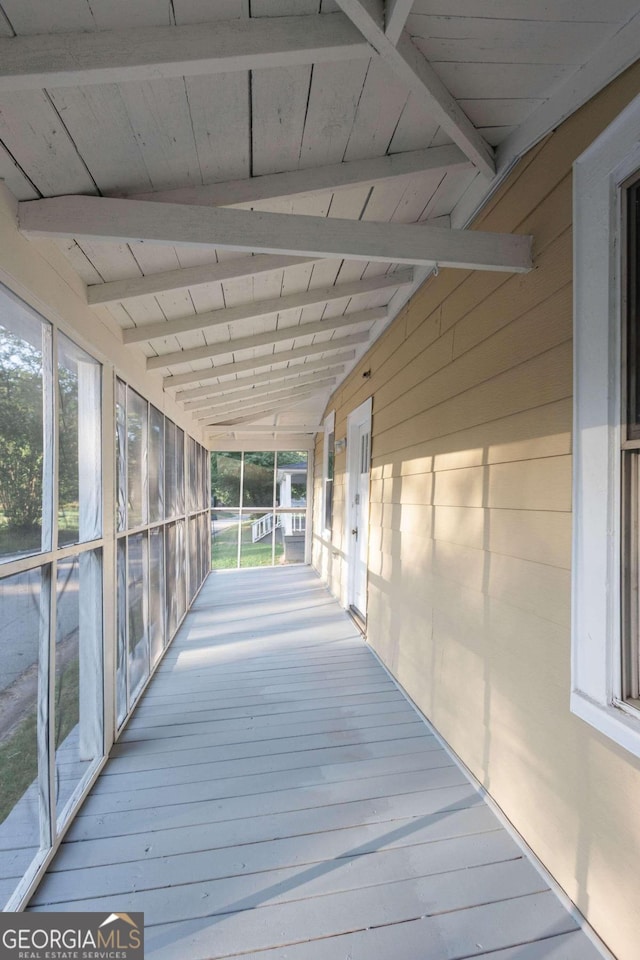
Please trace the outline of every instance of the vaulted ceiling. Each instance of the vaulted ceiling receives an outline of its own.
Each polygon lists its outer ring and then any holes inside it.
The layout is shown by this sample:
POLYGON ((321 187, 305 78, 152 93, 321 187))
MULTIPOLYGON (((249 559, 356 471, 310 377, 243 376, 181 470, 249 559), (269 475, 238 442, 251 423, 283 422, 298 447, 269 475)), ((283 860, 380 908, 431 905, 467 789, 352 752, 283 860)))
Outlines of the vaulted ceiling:
POLYGON ((395 0, 87 0, 0 0, 0 175, 20 202, 19 225, 28 237, 58 244, 86 285, 88 302, 131 350, 143 351, 149 371, 210 434, 213 446, 275 442, 287 445, 316 430, 328 397, 433 267, 515 271, 531 268, 531 237, 463 230, 471 217, 520 155, 640 55, 640 16, 637 0, 395 0))

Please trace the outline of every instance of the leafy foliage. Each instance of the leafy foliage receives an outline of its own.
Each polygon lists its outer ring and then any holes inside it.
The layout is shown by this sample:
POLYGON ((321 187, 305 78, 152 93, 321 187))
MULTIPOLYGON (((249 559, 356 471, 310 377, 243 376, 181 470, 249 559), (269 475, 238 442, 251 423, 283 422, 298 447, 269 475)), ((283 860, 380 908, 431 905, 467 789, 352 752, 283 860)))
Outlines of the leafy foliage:
POLYGON ((0 340, 0 504, 9 528, 30 528, 40 523, 42 505, 43 437, 43 385, 41 352, 26 342, 3 330, 0 340))

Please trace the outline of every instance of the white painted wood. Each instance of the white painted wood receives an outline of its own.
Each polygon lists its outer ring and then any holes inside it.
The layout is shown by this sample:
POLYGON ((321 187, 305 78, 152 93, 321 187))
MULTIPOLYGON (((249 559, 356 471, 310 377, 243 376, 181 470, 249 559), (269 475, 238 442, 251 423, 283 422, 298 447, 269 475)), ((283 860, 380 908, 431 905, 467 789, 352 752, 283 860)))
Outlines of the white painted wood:
POLYGON ((393 43, 397 43, 404 29, 408 17, 413 5, 413 0, 386 0, 385 7, 385 32, 388 39, 393 43))
POLYGON ((333 331, 361 324, 370 324, 386 315, 386 309, 382 307, 353 313, 312 323, 286 327, 247 337, 232 339, 193 349, 163 354, 147 359, 147 370, 161 369, 174 365, 192 361, 212 358, 238 352, 260 346, 270 345, 333 331))
POLYGON ((344 522, 345 526, 343 540, 346 556, 346 582, 345 605, 349 608, 354 608, 366 624, 367 612, 367 601, 370 479, 372 418, 372 398, 370 397, 347 415, 347 461, 344 522))
POLYGON ((295 403, 292 399, 273 402, 266 398, 263 405, 258 404, 254 406, 245 404, 237 411, 242 413, 242 416, 229 416, 233 411, 222 412, 219 416, 213 415, 204 423, 202 427, 223 425, 227 426, 250 423, 263 420, 270 416, 278 416, 288 410, 295 409, 298 403, 303 400, 314 398, 316 395, 315 391, 300 392, 295 399, 295 403))
POLYGON ((405 33, 395 44, 387 37, 381 27, 370 14, 363 0, 338 0, 339 7, 349 16, 378 53, 412 91, 428 101, 430 111, 454 141, 481 171, 492 177, 495 172, 495 158, 492 149, 472 125, 438 75, 405 33))
MULTIPOLYGON (((202 205, 209 204, 216 206, 249 206, 262 200, 299 196, 308 196, 329 191, 333 192, 359 185, 368 186, 391 179, 412 176, 419 173, 468 164, 468 160, 458 147, 451 145, 364 159, 352 159, 339 163, 281 173, 268 174, 192 187, 138 194, 131 199, 202 205)), ((353 134, 347 151, 351 149, 353 134)))
POLYGON ((47 196, 71 192, 96 193, 96 187, 86 168, 73 141, 45 92, 40 90, 10 92, 2 96, 0 114, 0 139, 12 156, 18 160, 21 169, 42 195, 47 196))
MULTIPOLYGON (((185 90, 188 112, 193 128, 193 133, 200 171, 201 182, 205 184, 250 175, 251 168, 250 119, 250 74, 241 72, 216 75, 214 92, 210 77, 185 77, 185 90)), ((208 3, 209 13, 202 21, 209 19, 212 8, 208 3)))
POLYGON ((372 49, 342 14, 309 16, 221 21, 174 27, 153 27, 91 33, 77 33, 30 37, 0 38, 0 91, 47 88, 215 74, 271 67, 346 60, 369 59, 372 49))
POLYGON ((589 59, 593 51, 603 41, 603 24, 592 21, 553 21, 541 19, 528 20, 503 18, 493 20, 477 17, 414 16, 409 18, 407 32, 430 61, 497 63, 514 63, 581 64, 589 59))
POLYGON ((519 235, 447 230, 439 227, 361 222, 230 209, 174 205, 168 220, 164 203, 77 196, 24 202, 19 203, 19 227, 26 236, 54 236, 122 240, 139 240, 172 245, 202 245, 236 250, 247 249, 291 255, 338 257, 396 263, 406 263, 525 272, 531 269, 531 237, 519 235))
POLYGON ((264 396, 289 389, 299 388, 304 386, 313 385, 321 388, 335 383, 337 376, 324 376, 329 371, 320 371, 306 376, 298 376, 292 381, 262 381, 263 386, 252 386, 231 392, 226 392, 217 395, 205 397, 185 403, 185 409, 200 415, 196 411, 204 411, 211 408, 212 403, 226 404, 233 403, 241 403, 247 399, 264 396))
POLYGON ((636 98, 574 163, 574 212, 575 234, 574 275, 574 507, 575 517, 572 562, 572 711, 633 754, 640 757, 640 713, 629 705, 621 709, 623 544, 621 454, 624 380, 621 361, 623 324, 621 282, 623 263, 620 185, 640 168, 640 150, 637 133, 640 120, 640 97, 636 98))
MULTIPOLYGON (((288 444, 294 443, 296 435, 304 436, 307 442, 308 436, 316 433, 318 429, 317 424, 309 424, 300 423, 288 425, 284 424, 275 425, 267 425, 257 424, 249 428, 238 428, 226 431, 222 428, 217 428, 209 432, 209 438, 221 436, 248 436, 260 438, 261 444, 266 435, 286 435, 288 444)), ((260 449, 264 449, 261 445, 260 449)))
POLYGON ((251 92, 252 112, 251 137, 252 162, 252 174, 259 176, 295 170, 298 166, 312 71, 310 66, 290 66, 252 72, 251 92), (272 134, 277 129, 277 135, 272 134))
POLYGON ((498 170, 506 170, 516 158, 522 155, 552 129, 558 125, 637 59, 640 46, 640 14, 633 9, 634 16, 616 29, 612 36, 607 37, 593 52, 589 61, 576 71, 572 71, 566 80, 554 90, 553 94, 501 145, 497 152, 498 170))
POLYGON ((87 293, 88 303, 93 306, 123 301, 173 290, 179 290, 251 276, 264 272, 278 271, 293 265, 316 262, 313 258, 282 257, 259 254, 253 257, 242 257, 170 271, 155 273, 140 277, 102 283, 88 284, 87 293))
MULTIPOLYGON (((313 360, 303 364, 295 364, 290 367, 278 367, 274 370, 268 370, 264 373, 254 373, 250 370, 248 376, 238 377, 234 380, 224 380, 216 384, 211 384, 186 390, 179 390, 174 397, 178 402, 183 403, 188 410, 187 404, 223 393, 240 389, 244 389, 250 384, 270 383, 280 380, 288 380, 305 375, 307 371, 316 376, 318 371, 326 369, 327 376, 337 375, 343 372, 345 368, 344 363, 337 364, 338 358, 331 357, 325 359, 313 360)), ((356 351, 352 351, 343 355, 342 359, 345 363, 353 359, 356 351)))
POLYGON ((175 375, 163 378, 164 390, 187 384, 210 380, 231 374, 268 367, 281 362, 288 362, 300 359, 304 360, 310 355, 340 352, 339 359, 345 347, 350 347, 362 344, 368 341, 368 333, 361 333, 342 338, 335 338, 327 342, 317 343, 291 350, 284 350, 280 353, 272 352, 243 361, 238 361, 214 367, 209 367, 188 373, 175 375))
POLYGON ((333 376, 338 377, 346 369, 344 364, 340 365, 331 365, 330 361, 321 360, 298 367, 282 370, 269 371, 262 374, 256 374, 231 381, 225 381, 215 386, 196 388, 199 392, 198 396, 194 399, 184 401, 180 393, 176 395, 176 400, 183 402, 185 410, 197 409, 206 405, 212 397, 220 395, 229 396, 234 396, 252 391, 256 385, 293 381, 297 383, 310 382, 319 375, 333 376), (309 368, 309 373, 304 372, 309 368))
POLYGON ((318 379, 312 382, 308 381, 304 384, 282 389, 264 389, 254 391, 255 397, 245 396, 236 399, 232 398, 225 402, 221 401, 213 405, 194 412, 195 419, 199 422, 207 422, 219 414, 228 412, 234 408, 243 412, 249 400, 265 400, 278 402, 292 398, 315 395, 317 391, 323 391, 335 384, 335 377, 326 379, 318 379), (308 392, 311 386, 313 392, 308 392))
POLYGON ((370 62, 366 60, 355 60, 351 62, 314 64, 312 82, 310 88, 299 160, 299 167, 316 167, 340 162, 344 159, 370 62))
MULTIPOLYGON (((365 159, 387 153, 409 95, 406 87, 383 60, 377 57, 370 62, 364 85, 362 89, 344 157, 345 161, 355 162, 360 158, 365 159)), ((469 162, 460 150, 460 156, 464 161, 469 162)))
POLYGON ((555 0, 551 3, 541 3, 537 0, 414 0, 413 15, 436 15, 446 17, 473 17, 500 20, 504 18, 531 21, 541 20, 556 21, 589 21, 605 23, 628 20, 637 10, 636 0, 613 0, 604 6, 599 0, 555 0))
POLYGON ((305 292, 275 299, 259 301, 230 308, 192 316, 157 324, 147 325, 123 331, 123 343, 132 343, 174 335, 194 330, 205 329, 249 319, 257 319, 314 304, 320 304, 343 299, 350 300, 365 294, 388 291, 413 284, 413 271, 406 270, 348 284, 338 284, 330 288, 312 289, 305 292))

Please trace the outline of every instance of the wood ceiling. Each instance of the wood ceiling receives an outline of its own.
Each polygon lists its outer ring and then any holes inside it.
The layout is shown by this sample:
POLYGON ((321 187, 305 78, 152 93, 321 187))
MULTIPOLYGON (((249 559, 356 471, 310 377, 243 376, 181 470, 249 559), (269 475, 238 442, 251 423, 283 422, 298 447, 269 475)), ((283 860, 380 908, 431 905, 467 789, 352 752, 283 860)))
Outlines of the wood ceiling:
POLYGON ((466 269, 525 270, 531 267, 531 237, 464 231, 468 220, 519 156, 640 54, 640 15, 636 0, 386 0, 111 0, 0 0, 0 175, 20 202, 19 221, 24 234, 57 242, 85 283, 89 305, 118 329, 126 348, 145 352, 147 368, 210 434, 212 446, 298 444, 317 429, 329 395, 435 265, 466 269))

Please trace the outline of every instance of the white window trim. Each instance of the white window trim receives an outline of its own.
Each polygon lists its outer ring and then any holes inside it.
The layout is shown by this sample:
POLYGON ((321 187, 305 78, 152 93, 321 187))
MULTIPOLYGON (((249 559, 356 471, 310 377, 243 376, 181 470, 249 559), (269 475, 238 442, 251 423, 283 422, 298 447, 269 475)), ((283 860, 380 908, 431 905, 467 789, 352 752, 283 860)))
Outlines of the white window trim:
POLYGON ((328 439, 331 433, 334 433, 334 487, 335 485, 335 411, 333 411, 324 419, 323 430, 323 448, 322 471, 322 528, 324 537, 330 539, 332 535, 332 528, 326 526, 326 496, 328 473, 328 439))
POLYGON ((574 163, 574 523, 572 569, 572 712, 636 756, 640 756, 640 712, 621 702, 621 498, 620 449, 622 416, 621 405, 621 334, 622 326, 620 185, 640 168, 640 100, 638 96, 574 163))

